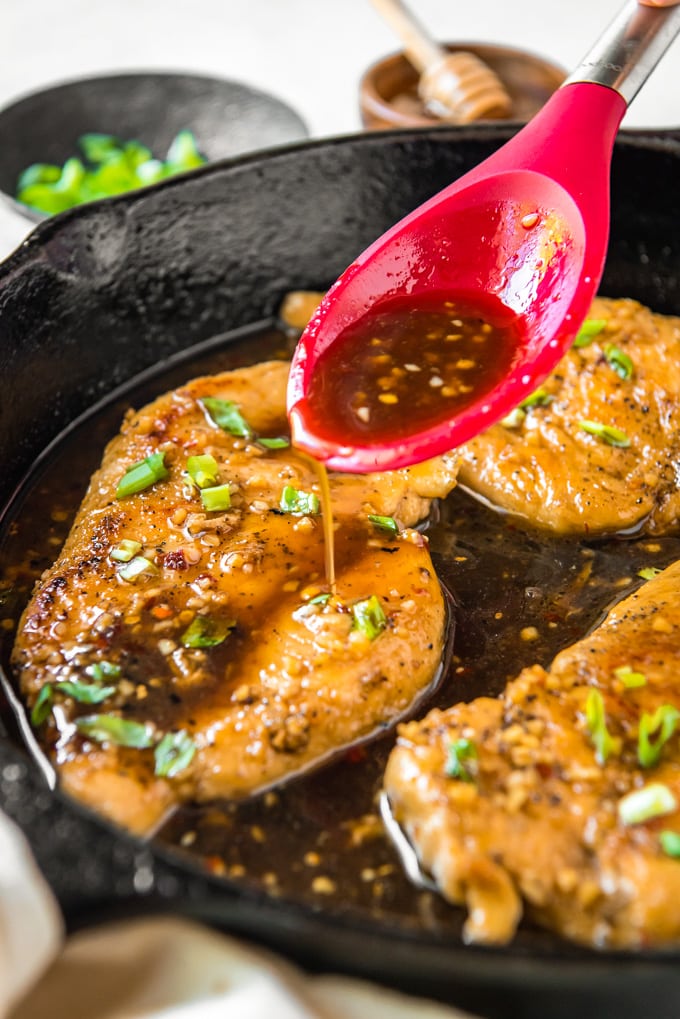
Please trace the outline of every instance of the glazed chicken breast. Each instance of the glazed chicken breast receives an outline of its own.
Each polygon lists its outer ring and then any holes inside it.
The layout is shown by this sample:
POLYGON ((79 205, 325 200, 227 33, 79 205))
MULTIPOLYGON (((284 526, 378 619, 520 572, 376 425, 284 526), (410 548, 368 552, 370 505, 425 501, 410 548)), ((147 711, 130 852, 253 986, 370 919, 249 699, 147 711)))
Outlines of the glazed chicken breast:
POLYGON ((524 518, 533 525, 563 534, 593 535, 635 530, 655 535, 676 531, 680 507, 678 461, 680 454, 680 319, 656 314, 632 300, 596 299, 577 341, 542 386, 515 412, 461 448, 460 483, 499 508, 524 518))
POLYGON ((675 563, 617 605, 590 636, 559 653, 548 671, 536 666, 524 670, 498 699, 479 698, 400 726, 398 744, 389 758, 384 783, 395 817, 445 898, 468 909, 465 935, 469 941, 502 943, 513 937, 525 903, 533 918, 570 939, 599 947, 636 948, 680 943, 680 913, 674 906, 680 895, 680 702, 677 679, 680 662, 680 563, 675 563))
POLYGON ((106 448, 58 561, 43 575, 23 616, 13 658, 25 699, 58 771, 63 789, 135 832, 150 832, 179 801, 242 797, 260 791, 393 724, 431 688, 439 668, 447 622, 444 602, 423 535, 410 528, 427 515, 432 497, 446 495, 456 480, 454 456, 390 474, 331 477, 338 589, 331 594, 326 582, 319 484, 312 464, 288 448, 285 397, 288 364, 272 362, 194 381, 129 414, 120 433, 106 448))

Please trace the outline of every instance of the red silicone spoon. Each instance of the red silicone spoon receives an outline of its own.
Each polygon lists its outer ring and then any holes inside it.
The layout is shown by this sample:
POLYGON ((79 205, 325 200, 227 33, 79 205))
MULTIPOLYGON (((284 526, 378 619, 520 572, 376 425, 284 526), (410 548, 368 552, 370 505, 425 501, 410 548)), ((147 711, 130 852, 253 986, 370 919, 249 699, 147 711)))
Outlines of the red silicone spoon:
POLYGON ((586 315, 602 276, 609 231, 609 170, 614 140, 624 111, 680 29, 680 7, 656 8, 642 6, 631 0, 587 56, 534 119, 495 154, 401 220, 364 251, 331 288, 303 334, 294 356, 288 388, 288 408, 294 444, 335 470, 360 472, 405 467, 460 445, 508 413, 546 377, 569 346, 586 315), (371 442, 369 429, 364 440, 348 442, 334 418, 333 406, 324 407, 323 421, 310 411, 309 390, 319 359, 369 312, 405 296, 415 301, 432 294, 463 296, 466 300, 499 301, 520 324, 512 367, 500 382, 450 417, 399 439, 371 442))

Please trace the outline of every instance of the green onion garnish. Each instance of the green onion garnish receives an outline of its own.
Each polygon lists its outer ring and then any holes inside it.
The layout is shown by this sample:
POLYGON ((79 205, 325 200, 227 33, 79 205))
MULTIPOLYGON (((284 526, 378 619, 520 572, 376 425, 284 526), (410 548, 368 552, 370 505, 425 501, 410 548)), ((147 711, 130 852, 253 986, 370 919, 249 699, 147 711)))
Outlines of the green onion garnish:
POLYGON ((500 424, 504 427, 510 429, 515 429, 520 427, 526 417, 526 412, 520 408, 522 407, 515 407, 510 413, 500 420, 500 424))
POLYGON ((151 747, 154 743, 153 730, 149 725, 121 718, 117 716, 104 714, 97 714, 76 719, 75 723, 79 732, 86 737, 100 743, 112 743, 116 745, 140 749, 151 747))
POLYGON ((519 408, 525 411, 530 408, 547 406, 554 401, 554 397, 550 394, 542 387, 540 387, 519 403, 519 408))
POLYGON ((572 345, 577 348, 583 348, 589 346, 595 337, 603 330, 607 323, 604 319, 586 319, 577 334, 572 345))
POLYGON ((625 825, 635 825, 657 817, 672 813, 678 808, 676 798, 668 787, 660 783, 652 783, 642 788, 629 793, 618 802, 618 815, 621 822, 625 825))
POLYGON ((100 703, 116 692, 116 686, 102 686, 97 683, 84 683, 80 681, 68 681, 59 682, 55 688, 55 693, 62 693, 80 703, 89 704, 96 704, 100 703))
POLYGON ((138 579, 145 574, 152 574, 157 572, 157 567, 147 558, 140 556, 135 556, 130 562, 123 565, 118 571, 118 576, 122 579, 133 584, 138 579))
POLYGON ((257 439, 258 445, 270 450, 274 450, 288 448, 290 447, 290 440, 285 437, 279 437, 265 438, 261 437, 257 439))
POLYGON ((209 454, 190 456, 187 461, 187 471, 191 479, 199 489, 205 489, 216 485, 219 477, 219 467, 214 457, 209 454))
POLYGON ((605 347, 604 353, 608 364, 617 375, 624 380, 628 380, 633 376, 634 370, 633 360, 624 352, 614 345, 610 344, 605 347))
POLYGON ((621 749, 621 739, 617 737, 612 737, 607 728, 604 702, 601 693, 593 688, 589 693, 586 703, 586 721, 596 752, 596 758, 599 764, 603 765, 610 755, 617 755, 621 749))
POLYGON ((329 601, 331 597, 331 593, 321 593, 310 599, 306 604, 313 605, 324 605, 329 601))
POLYGON ((121 667, 114 663, 104 660, 85 667, 85 673, 93 678, 97 682, 102 682, 107 678, 118 678, 121 673, 121 667))
POLYGON ((122 563, 128 563, 142 548, 142 544, 137 541, 128 539, 124 539, 113 546, 109 554, 112 560, 122 563))
POLYGON ((465 738, 461 738, 450 744, 445 770, 446 776, 468 782, 474 781, 476 776, 478 752, 475 742, 465 738))
POLYGON ((393 517, 369 514, 367 519, 379 529, 395 536, 399 534, 399 528, 393 517))
POLYGON ((680 716, 680 712, 673 705, 663 704, 653 714, 643 713, 639 723, 638 736, 638 760, 641 766, 646 768, 656 765, 660 758, 663 747, 674 734, 680 716))
POLYGON ((220 645, 229 635, 236 625, 236 621, 232 619, 226 620, 215 619, 209 616, 197 615, 181 636, 181 642, 185 647, 194 648, 205 648, 220 645))
POLYGON ((652 567, 646 567, 638 571, 638 575, 642 580, 648 581, 652 579, 661 573, 663 569, 652 567))
POLYGON ((206 511, 211 512, 224 511, 229 509, 231 505, 231 493, 229 484, 224 484, 213 487, 203 488, 201 491, 201 501, 203 506, 206 511))
POLYGON ((680 858, 680 834, 670 830, 663 830, 659 836, 659 842, 664 853, 669 856, 675 858, 680 858))
POLYGON ((631 689, 641 687, 646 685, 647 681, 645 674, 632 670, 631 665, 625 665, 619 667, 614 670, 614 674, 626 689, 631 689))
POLYGON ((285 512, 300 515, 317 515, 320 511, 320 504, 319 497, 314 493, 310 493, 297 489, 290 485, 286 485, 282 492, 280 502, 280 508, 285 512))
POLYGON ((159 742, 154 749, 155 767, 155 774, 160 777, 172 778, 187 768, 191 762, 196 752, 196 746, 192 739, 184 730, 173 733, 167 733, 159 742))
POLYGON ((200 400, 213 422, 224 431, 234 436, 249 439, 254 438, 254 432, 241 414, 236 403, 215 398, 206 397, 200 400))
POLYGON ((387 624, 387 620, 377 595, 372 595, 368 598, 352 604, 353 624, 353 629, 358 630, 371 640, 375 640, 385 628, 387 624))
POLYGON ((141 492, 155 483, 168 477, 169 472, 164 463, 165 453, 157 452, 134 464, 125 472, 117 487, 116 496, 119 499, 141 492))
POLYGON ((34 727, 40 726, 48 717, 52 709, 53 695, 53 689, 51 684, 47 683, 41 689, 34 703, 31 713, 31 722, 34 727))
POLYGON ((579 422, 579 427, 588 433, 601 439, 609 445, 622 448, 626 448, 630 446, 630 440, 624 432, 616 427, 588 420, 583 420, 579 422))

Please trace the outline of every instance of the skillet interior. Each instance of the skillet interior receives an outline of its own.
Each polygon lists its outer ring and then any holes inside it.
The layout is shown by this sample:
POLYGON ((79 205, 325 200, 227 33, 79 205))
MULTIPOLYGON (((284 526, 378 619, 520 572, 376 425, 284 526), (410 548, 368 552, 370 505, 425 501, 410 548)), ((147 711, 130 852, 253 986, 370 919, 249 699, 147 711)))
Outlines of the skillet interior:
MULTIPOLYGON (((0 270, 0 457, 4 467, 0 495, 3 505, 44 446, 76 415, 133 374, 208 337, 271 316, 287 289, 326 286, 365 245, 395 220, 490 153, 508 135, 503 128, 364 136, 292 148, 211 168, 143 194, 85 208, 47 223, 0 270)), ((23 826, 73 928, 115 914, 169 908, 200 917, 264 941, 307 963, 366 975, 459 1002, 490 1015, 573 1015, 575 1008, 597 1015, 678 1015, 680 990, 673 961, 649 957, 621 960, 576 949, 539 934, 503 950, 466 949, 426 933, 404 934, 381 927, 357 929, 347 918, 274 901, 214 880, 161 849, 145 847, 48 791, 27 756, 7 736, 0 740, 0 805, 23 826)), ((603 293, 635 297, 661 312, 680 313, 680 243, 675 234, 680 211, 680 141, 670 134, 628 136, 618 143, 614 162, 612 238, 603 293)))

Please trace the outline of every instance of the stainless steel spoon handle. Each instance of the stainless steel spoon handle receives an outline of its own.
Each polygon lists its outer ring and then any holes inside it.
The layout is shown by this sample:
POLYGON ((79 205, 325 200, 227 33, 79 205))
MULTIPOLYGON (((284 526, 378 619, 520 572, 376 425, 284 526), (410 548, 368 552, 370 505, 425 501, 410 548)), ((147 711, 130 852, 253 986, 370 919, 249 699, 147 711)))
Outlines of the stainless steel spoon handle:
POLYGON ((667 49, 680 31, 680 5, 662 8, 642 5, 636 0, 629 0, 624 7, 564 83, 591 82, 607 86, 619 92, 627 104, 631 102, 667 49))

